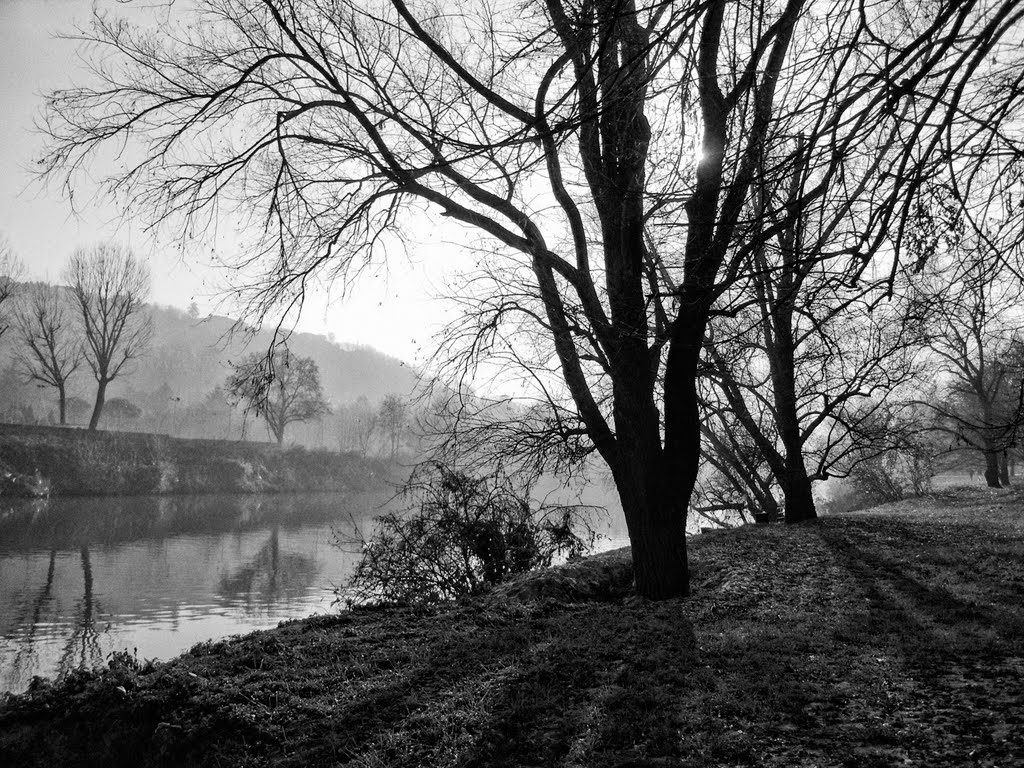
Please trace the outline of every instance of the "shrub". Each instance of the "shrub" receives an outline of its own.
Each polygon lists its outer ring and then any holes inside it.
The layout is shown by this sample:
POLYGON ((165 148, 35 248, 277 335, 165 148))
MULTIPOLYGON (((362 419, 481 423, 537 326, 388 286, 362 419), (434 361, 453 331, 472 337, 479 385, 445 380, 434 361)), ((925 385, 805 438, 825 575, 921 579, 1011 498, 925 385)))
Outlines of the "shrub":
POLYGON ((413 474, 401 494, 414 503, 408 513, 389 513, 377 518, 375 532, 367 541, 356 530, 354 536, 336 535, 336 543, 340 546, 361 545, 361 558, 347 586, 336 591, 340 599, 349 603, 426 604, 480 593, 515 574, 550 565, 556 557, 578 558, 593 545, 596 535, 582 519, 582 507, 531 503, 532 482, 500 472, 478 478, 441 464, 431 464, 413 474))

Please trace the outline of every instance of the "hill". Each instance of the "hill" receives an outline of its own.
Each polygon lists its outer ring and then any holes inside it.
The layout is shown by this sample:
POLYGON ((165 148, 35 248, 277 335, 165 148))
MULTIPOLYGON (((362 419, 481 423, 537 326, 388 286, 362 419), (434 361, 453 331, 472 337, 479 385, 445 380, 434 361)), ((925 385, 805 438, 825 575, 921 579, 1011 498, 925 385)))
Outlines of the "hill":
MULTIPOLYGON (((111 408, 100 425, 105 428, 164 433, 178 437, 224 439, 267 439, 261 423, 228 404, 223 388, 232 361, 238 361, 250 352, 265 352, 273 338, 268 330, 253 334, 242 331, 234 319, 221 316, 205 317, 172 307, 149 306, 153 330, 151 342, 145 354, 131 364, 108 388, 108 401, 121 397, 140 410, 139 416, 121 417, 111 408)), ((315 424, 294 426, 287 440, 308 446, 355 450, 364 448, 352 434, 355 422, 364 422, 388 394, 407 396, 415 387, 416 375, 411 366, 369 347, 339 344, 321 335, 295 332, 288 341, 293 353, 314 358, 319 368, 324 394, 331 404, 335 415, 315 424)), ((16 361, 18 354, 16 333, 9 331, 0 344, 0 422, 39 424, 53 423, 56 410, 55 390, 23 379, 16 361)), ((88 422, 96 386, 84 365, 73 377, 69 389, 69 423, 80 424, 88 422)))
POLYGON ((144 664, 126 655, 111 659, 108 670, 74 675, 58 686, 42 681, 0 705, 0 763, 12 765, 510 766, 845 766, 1007 766, 1024 764, 1024 496, 1016 490, 989 492, 972 489, 821 520, 817 525, 748 527, 702 535, 693 539, 694 598, 651 603, 598 587, 580 571, 614 575, 607 555, 576 566, 572 578, 550 577, 551 591, 534 589, 429 609, 365 610, 292 622, 270 631, 203 645, 168 663, 144 664))
MULTIPOLYGON (((248 339, 244 332, 232 332, 236 325, 235 319, 219 316, 199 318, 173 307, 152 307, 153 337, 149 351, 118 386, 115 395, 127 396, 155 391, 166 385, 174 395, 187 402, 200 402, 217 387, 222 386, 230 370, 229 362, 239 360, 249 351, 265 351, 272 340, 270 331, 263 331, 248 339)), ((295 354, 312 357, 319 365, 325 396, 334 403, 351 403, 362 397, 376 403, 387 393, 408 394, 415 384, 415 372, 406 364, 369 347, 340 345, 321 335, 295 332, 289 340, 289 346, 295 354)))

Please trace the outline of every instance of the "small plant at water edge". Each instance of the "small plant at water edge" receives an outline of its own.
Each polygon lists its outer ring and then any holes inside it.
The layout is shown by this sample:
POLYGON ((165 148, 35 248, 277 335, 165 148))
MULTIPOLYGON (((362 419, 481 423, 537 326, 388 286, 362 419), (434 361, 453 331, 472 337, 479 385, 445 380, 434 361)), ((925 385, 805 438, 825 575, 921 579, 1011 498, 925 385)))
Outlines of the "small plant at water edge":
POLYGON ((337 590, 339 599, 352 604, 419 604, 451 600, 482 592, 516 574, 551 565, 556 558, 577 558, 589 550, 597 536, 583 519, 584 506, 536 504, 530 500, 534 482, 499 472, 479 478, 441 464, 430 464, 414 473, 400 494, 413 503, 408 513, 388 513, 377 518, 373 535, 367 540, 356 529, 351 536, 336 533, 336 543, 343 547, 355 545, 361 547, 361 559, 347 586, 337 590))

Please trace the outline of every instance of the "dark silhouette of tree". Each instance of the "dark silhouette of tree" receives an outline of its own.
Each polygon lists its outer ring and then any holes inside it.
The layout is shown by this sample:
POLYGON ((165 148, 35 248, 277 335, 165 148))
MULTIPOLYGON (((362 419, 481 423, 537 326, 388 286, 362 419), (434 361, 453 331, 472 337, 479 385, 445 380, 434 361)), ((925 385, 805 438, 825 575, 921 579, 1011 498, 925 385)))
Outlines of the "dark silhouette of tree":
POLYGON ((94 430, 98 427, 109 383, 126 370, 126 366, 145 351, 151 337, 151 324, 144 310, 150 289, 150 276, 147 268, 128 248, 106 242, 88 249, 76 249, 64 273, 74 299, 83 340, 84 358, 98 385, 88 429, 94 430))
POLYGON ((241 403, 265 419, 269 430, 279 445, 283 444, 286 429, 289 424, 314 420, 331 411, 323 396, 318 365, 312 358, 291 354, 285 347, 278 347, 271 356, 251 354, 238 364, 233 366, 234 372, 227 378, 226 389, 236 403, 241 403))
POLYGON ((56 389, 59 403, 59 424, 67 424, 67 387, 69 379, 80 367, 83 355, 81 339, 74 332, 73 322, 64 296, 59 288, 45 283, 36 283, 27 287, 15 315, 15 323, 21 347, 21 361, 24 373, 28 379, 56 389))
POLYGON ((898 259, 910 204, 925 179, 980 151, 1019 157, 1013 133, 999 128, 1016 118, 1024 92, 1014 85, 1022 55, 1015 35, 1022 12, 1014 0, 986 3, 938 0, 927 14, 911 15, 901 0, 866 5, 850 0, 823 9, 800 0, 742 5, 725 2, 640 3, 605 0, 577 5, 549 0, 530 6, 467 3, 444 15, 396 0, 381 3, 251 0, 223 6, 214 13, 163 36, 99 15, 85 36, 102 44, 95 70, 102 83, 52 94, 46 120, 52 143, 40 169, 72 177, 106 142, 143 141, 145 157, 108 181, 163 221, 201 223, 228 200, 262 213, 264 238, 233 265, 255 279, 242 287, 256 323, 296 310, 316 274, 348 281, 418 223, 424 207, 483 237, 487 279, 475 283, 464 344, 443 341, 437 366, 455 372, 454 392, 481 360, 507 353, 533 373, 538 409, 526 409, 541 436, 520 446, 564 442, 573 456, 599 452, 614 479, 629 528, 638 592, 655 599, 688 593, 685 522, 700 463, 699 369, 706 328, 727 287, 750 273, 755 249, 816 206, 832 221, 858 224, 820 231, 818 258, 837 260, 844 280, 857 281, 881 251, 898 259), (798 168, 807 180, 798 198, 769 217, 756 215, 756 189, 782 186, 798 168), (660 272, 673 274, 674 292, 661 281, 660 272))

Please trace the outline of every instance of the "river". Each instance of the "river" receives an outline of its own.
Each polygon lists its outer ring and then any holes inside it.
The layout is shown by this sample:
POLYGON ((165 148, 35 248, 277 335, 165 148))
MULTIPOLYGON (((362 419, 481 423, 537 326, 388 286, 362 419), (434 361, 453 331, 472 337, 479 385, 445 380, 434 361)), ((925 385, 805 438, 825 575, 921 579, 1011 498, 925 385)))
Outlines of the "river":
MULTIPOLYGON (((387 494, 305 494, 297 495, 172 496, 4 501, 0 507, 0 691, 23 691, 34 676, 55 677, 77 667, 103 664, 114 651, 134 652, 139 659, 170 658, 200 642, 275 626, 283 620, 336 611, 334 586, 344 584, 358 560, 358 552, 334 545, 335 532, 358 524, 367 535, 389 499, 387 494)), ((620 512, 595 517, 594 526, 601 535, 597 549, 607 549, 627 543, 620 512)))

